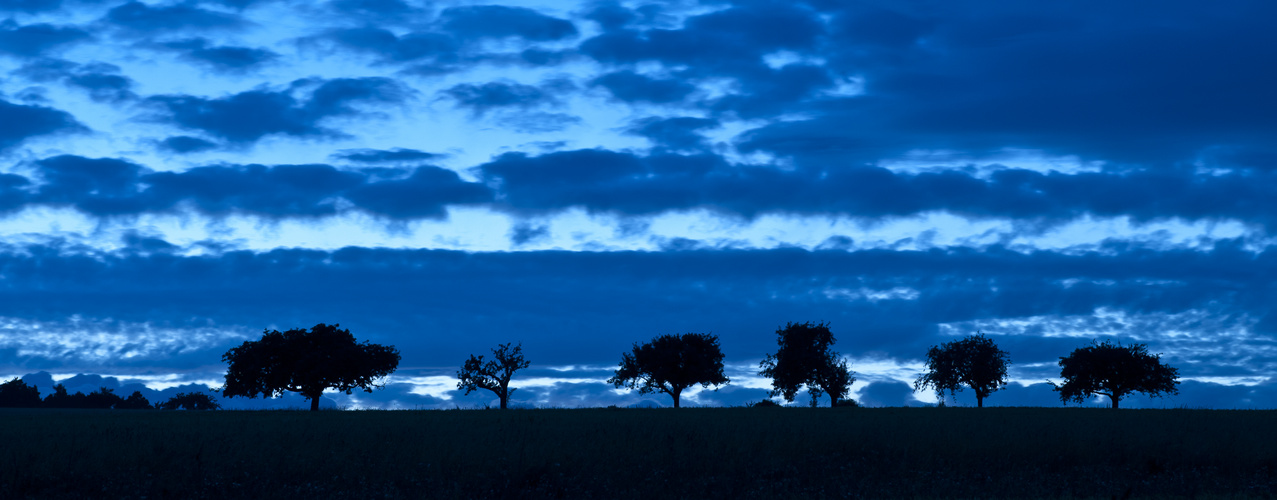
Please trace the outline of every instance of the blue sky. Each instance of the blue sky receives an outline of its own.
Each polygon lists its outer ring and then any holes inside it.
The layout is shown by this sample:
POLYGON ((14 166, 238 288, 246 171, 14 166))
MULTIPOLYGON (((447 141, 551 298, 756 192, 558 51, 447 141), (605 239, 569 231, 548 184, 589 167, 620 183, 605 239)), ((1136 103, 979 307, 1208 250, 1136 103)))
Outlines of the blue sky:
POLYGON ((1058 358, 1096 338, 1145 343, 1184 376, 1181 395, 1122 406, 1277 408, 1277 239, 1277 99, 1277 35, 1269 25, 1277 10, 1271 2, 765 2, 426 2, 402 0, 220 0, 146 3, 111 0, 0 0, 0 375, 93 389, 103 385, 158 395, 221 382, 221 353, 263 331, 338 322, 361 339, 398 346, 404 359, 383 392, 332 395, 324 404, 349 407, 446 408, 492 404, 491 393, 460 395, 451 377, 466 358, 506 342, 521 342, 532 367, 517 377, 513 403, 528 406, 669 405, 668 399, 615 390, 603 382, 631 344, 668 333, 707 332, 720 336, 732 385, 684 396, 687 405, 737 405, 764 398, 768 382, 753 375, 785 322, 828 321, 858 378, 852 395, 868 405, 926 404, 936 397, 911 391, 927 347, 983 330, 1011 355, 1013 385, 989 398, 989 405, 1060 405, 1045 380, 1058 378, 1058 358))

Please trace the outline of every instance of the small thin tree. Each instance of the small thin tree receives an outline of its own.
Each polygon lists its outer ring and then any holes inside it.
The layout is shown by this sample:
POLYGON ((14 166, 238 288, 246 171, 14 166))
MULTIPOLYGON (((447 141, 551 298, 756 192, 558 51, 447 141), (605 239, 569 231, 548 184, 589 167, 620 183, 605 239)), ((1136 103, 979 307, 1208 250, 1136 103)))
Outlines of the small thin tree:
POLYGON ((1178 394, 1178 370, 1160 362, 1160 355, 1149 355, 1146 344, 1136 344, 1125 346, 1106 341, 1088 346, 1076 349, 1068 357, 1061 357, 1059 363, 1064 383, 1059 385, 1052 383, 1064 403, 1071 401, 1081 403, 1095 395, 1102 395, 1110 398, 1112 409, 1117 409, 1122 398, 1132 393, 1143 393, 1152 397, 1159 397, 1166 394, 1178 394))
POLYGON ((680 407, 681 392, 697 383, 704 387, 725 385, 731 381, 724 375, 723 355, 716 336, 710 334, 688 333, 681 335, 662 335, 643 345, 635 344, 631 352, 623 353, 623 358, 613 376, 607 382, 619 387, 637 388, 641 394, 659 392, 671 395, 675 409, 680 407))
POLYGON ((984 399, 1007 384, 1007 368, 1010 363, 1008 353, 999 349, 993 341, 981 332, 966 338, 931 347, 927 354, 927 371, 916 380, 914 385, 916 390, 932 387, 943 402, 945 390, 954 395, 965 386, 972 388, 975 393, 978 407, 982 407, 984 399))
POLYGON ((496 349, 492 349, 493 358, 485 363, 482 355, 478 356, 471 355, 457 373, 459 390, 464 388, 466 396, 477 389, 485 389, 491 391, 497 395, 499 399, 500 409, 507 409, 509 397, 516 389, 509 388, 510 381, 515 371, 529 367, 530 363, 523 358, 520 344, 510 348, 510 343, 499 345, 496 349))

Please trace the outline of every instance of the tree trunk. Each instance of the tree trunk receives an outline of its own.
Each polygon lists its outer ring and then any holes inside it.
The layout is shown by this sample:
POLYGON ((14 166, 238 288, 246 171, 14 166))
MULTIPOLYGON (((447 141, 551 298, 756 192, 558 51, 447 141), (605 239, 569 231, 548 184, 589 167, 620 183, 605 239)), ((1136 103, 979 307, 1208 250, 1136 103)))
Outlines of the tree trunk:
POLYGON ((1121 398, 1114 396, 1110 396, 1111 401, 1112 403, 1111 408, 1114 409, 1118 409, 1119 407, 1119 399, 1121 398))
POLYGON ((313 396, 315 397, 311 397, 311 406, 310 411, 319 411, 319 403, 320 397, 318 396, 313 396))
POLYGON ((508 397, 508 395, 500 395, 499 402, 499 406, 501 410, 503 410, 507 409, 508 397))
POLYGON ((983 396, 977 393, 976 395, 977 399, 977 406, 978 408, 982 408, 983 404, 983 396))
POLYGON ((832 394, 830 395, 831 399, 831 408, 837 408, 838 398, 832 394))
POLYGON ((681 390, 679 391, 675 391, 671 393, 673 398, 674 408, 680 408, 680 400, 681 390))

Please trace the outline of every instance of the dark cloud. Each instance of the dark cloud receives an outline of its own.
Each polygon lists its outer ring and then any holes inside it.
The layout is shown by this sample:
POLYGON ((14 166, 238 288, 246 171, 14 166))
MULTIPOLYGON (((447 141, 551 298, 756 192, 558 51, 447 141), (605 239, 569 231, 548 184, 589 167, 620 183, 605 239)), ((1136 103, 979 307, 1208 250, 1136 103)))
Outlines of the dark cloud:
POLYGON ((878 381, 866 384, 859 392, 860 396, 857 401, 861 406, 872 407, 890 407, 919 406, 923 405, 913 395, 913 389, 909 384, 898 381, 878 381))
POLYGON ((249 47, 212 45, 209 40, 202 38, 184 40, 164 43, 162 47, 179 52, 182 58, 201 64, 220 72, 241 72, 255 69, 278 59, 279 55, 269 50, 249 47))
POLYGON ((876 161, 916 149, 958 151, 977 156, 1011 147, 1112 162, 1116 165, 1189 165, 1214 147, 1256 155, 1271 154, 1273 148, 1261 138, 1277 133, 1272 122, 1258 118, 1274 114, 1273 103, 1252 98, 1277 84, 1277 76, 1259 62, 1277 59, 1277 35, 1260 21, 1277 13, 1269 2, 1238 1, 1219 11, 1189 2, 1171 2, 1153 12, 1127 5, 1109 4, 1012 6, 1002 2, 983 2, 957 7, 908 2, 883 7, 866 4, 841 4, 831 19, 833 30, 823 54, 832 73, 863 77, 864 94, 815 103, 805 108, 816 116, 808 120, 768 124, 754 134, 756 147, 813 163, 876 161))
POLYGON ((159 142, 157 147, 164 151, 181 154, 196 153, 213 150, 219 147, 215 143, 199 138, 188 136, 174 136, 159 142))
POLYGON ((57 59, 39 59, 23 66, 16 73, 39 82, 59 81, 70 87, 87 91, 92 99, 99 102, 118 103, 135 100, 138 96, 132 91, 135 81, 121 74, 119 66, 98 62, 86 64, 80 64, 57 59))
POLYGON ((558 40, 576 35, 577 31, 574 25, 569 21, 548 16, 527 8, 495 5, 477 5, 445 8, 440 14, 439 19, 444 29, 462 39, 503 38, 516 37, 531 41, 549 41, 558 40))
MULTIPOLYGON (((409 169, 392 169, 345 171, 326 165, 224 165, 197 167, 178 172, 156 172, 131 162, 115 159, 93 159, 69 155, 63 155, 34 162, 41 184, 35 193, 29 194, 26 188, 32 181, 21 176, 10 174, 0 180, 0 200, 13 208, 23 203, 73 207, 85 213, 100 216, 134 215, 144 213, 170 212, 190 208, 209 215, 250 214, 273 218, 330 216, 339 213, 338 198, 353 203, 353 209, 388 218, 445 218, 447 205, 490 203, 493 197, 489 187, 464 181, 455 172, 432 166, 422 166, 409 169)), ((160 147, 181 153, 200 151, 209 145, 198 138, 179 136, 163 141, 160 147)))
POLYGON ((0 23, 0 53, 26 58, 42 56, 54 51, 73 44, 91 39, 91 34, 77 27, 60 26, 44 23, 25 25, 19 25, 10 19, 0 23))
POLYGON ((235 15, 203 9, 189 3, 181 3, 159 6, 154 6, 135 1, 131 1, 110 10, 103 20, 120 28, 140 34, 175 31, 180 32, 232 29, 246 26, 246 21, 235 15))
POLYGON ((512 244, 516 246, 520 246, 547 238, 550 234, 549 226, 543 225, 536 225, 526 222, 522 222, 514 225, 510 232, 510 239, 512 244))
POLYGON ((630 71, 620 71, 606 74, 596 78, 590 83, 606 88, 614 98, 627 102, 671 103, 681 101, 696 90, 695 86, 685 81, 677 79, 668 79, 658 80, 630 71))
POLYGON ((369 182, 349 191, 345 196, 363 209, 374 214, 398 218, 447 218, 446 206, 452 204, 476 204, 492 202, 493 195, 489 188, 480 184, 463 181, 455 172, 432 166, 422 166, 414 168, 411 175, 403 179, 369 182))
POLYGON ((322 80, 297 80, 287 90, 277 91, 263 89, 248 91, 212 99, 188 95, 166 95, 150 97, 146 101, 162 112, 155 119, 166 119, 183 128, 199 130, 228 141, 238 143, 250 143, 269 135, 285 135, 299 137, 344 137, 344 132, 323 127, 320 122, 330 117, 359 115, 353 104, 399 104, 410 98, 413 91, 392 79, 376 77, 363 78, 322 80), (304 90, 310 90, 306 96, 304 90))
POLYGON ((717 128, 719 124, 717 120, 712 119, 689 117, 659 118, 654 117, 636 121, 629 129, 628 133, 644 137, 650 140, 657 147, 675 150, 686 150, 699 149, 706 146, 706 139, 698 131, 717 128))
MULTIPOLYGON (((913 215, 937 210, 975 218, 1007 218, 1054 224, 1070 221, 1082 215, 1129 217, 1138 222, 1179 218, 1193 220, 1241 220, 1273 227, 1277 176, 1267 172, 1243 172, 1201 177, 1187 171, 1086 172, 1074 174, 996 167, 986 177, 953 169, 908 174, 870 166, 786 169, 765 165, 732 164, 715 155, 641 154, 600 150, 558 151, 538 156, 517 153, 504 155, 478 167, 487 178, 501 179, 511 208, 534 211, 581 207, 596 211, 636 215, 701 207, 748 217, 761 213, 835 214, 871 218, 913 215)), ((630 130, 668 148, 686 148, 700 143, 696 131, 713 125, 712 119, 679 118, 639 123, 630 130)), ((755 151, 748 141, 743 146, 746 151, 755 151)))
POLYGON ((413 162, 422 162, 441 158, 445 155, 404 148, 396 148, 389 150, 363 149, 345 150, 331 156, 334 158, 357 163, 375 164, 413 162))
POLYGON ((66 112, 45 106, 16 104, 0 99, 0 150, 11 148, 29 138, 53 134, 87 131, 87 128, 66 112))
POLYGON ((441 91, 443 95, 455 101, 457 106, 468 109, 478 117, 493 109, 504 108, 516 108, 527 109, 559 102, 552 89, 512 82, 489 82, 482 84, 459 84, 441 91))

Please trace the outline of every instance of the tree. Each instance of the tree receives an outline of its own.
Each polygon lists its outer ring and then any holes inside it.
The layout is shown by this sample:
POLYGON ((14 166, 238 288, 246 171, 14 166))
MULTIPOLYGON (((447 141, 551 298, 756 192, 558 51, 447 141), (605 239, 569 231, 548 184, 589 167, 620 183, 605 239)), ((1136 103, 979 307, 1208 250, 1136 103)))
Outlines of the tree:
POLYGON ((114 393, 112 389, 105 387, 101 387, 98 391, 92 392, 85 396, 83 400, 85 408, 98 409, 111 409, 124 400, 114 393))
POLYGON ((115 409, 123 409, 127 410, 134 409, 151 409, 153 408, 150 402, 143 395, 140 391, 135 391, 127 398, 122 400, 115 405, 115 409))
POLYGON ((964 385, 973 389, 977 400, 977 407, 982 407, 984 399, 1007 384, 1007 367, 1010 363, 1008 353, 999 349, 993 340, 978 331, 977 335, 931 347, 927 354, 927 371, 916 380, 914 386, 917 391, 931 386, 943 402, 945 390, 953 395, 962 390, 964 385))
POLYGON ((1119 401, 1127 395, 1137 391, 1156 398, 1166 394, 1178 394, 1178 369, 1160 363, 1160 355, 1150 355, 1145 344, 1124 345, 1104 341, 1074 350, 1069 356, 1060 358, 1059 364, 1064 383, 1060 385, 1053 384, 1063 403, 1071 401, 1080 403, 1095 395, 1102 395, 1110 398, 1113 410, 1119 408, 1119 401))
POLYGON ((361 388, 368 392, 383 385, 376 382, 393 372, 401 359, 399 352, 392 346, 357 342, 348 329, 339 329, 337 324, 329 325, 321 323, 309 329, 292 329, 285 332, 265 331, 259 341, 247 341, 224 354, 222 359, 229 364, 223 393, 225 397, 245 396, 251 398, 261 395, 268 397, 279 397, 286 391, 297 392, 311 401, 311 411, 318 411, 320 398, 324 390, 333 389, 350 394, 354 388, 361 388))
POLYGON ((779 350, 774 354, 770 354, 761 362, 759 375, 773 379, 771 397, 780 396, 791 403, 801 387, 805 385, 812 394, 813 404, 821 394, 830 394, 832 406, 837 406, 838 400, 845 398, 855 380, 845 360, 830 348, 836 341, 827 323, 789 323, 777 330, 779 350))
POLYGON ((509 388, 509 382, 515 371, 529 367, 530 363, 523 358, 520 344, 511 349, 509 343, 501 344, 497 348, 492 350, 494 359, 490 360, 485 364, 482 355, 477 357, 473 355, 464 363, 462 369, 457 372, 458 380, 458 389, 466 389, 465 396, 478 389, 485 389, 493 392, 498 396, 500 403, 500 409, 507 409, 509 396, 516 390, 509 388))
POLYGON ((42 406, 50 408, 87 408, 86 397, 81 391, 70 395, 63 384, 57 384, 53 388, 54 392, 44 398, 42 406))
POLYGON ((27 385, 21 378, 15 378, 0 385, 0 407, 7 408, 32 408, 39 407, 41 403, 39 391, 37 387, 27 385))
POLYGON ((635 343, 631 352, 623 353, 623 358, 613 376, 607 382, 619 387, 637 388, 641 395, 656 392, 666 393, 672 397, 675 408, 680 408, 681 393, 687 388, 697 384, 707 388, 711 385, 720 386, 731 382, 724 374, 723 356, 716 336, 709 334, 688 333, 681 335, 662 335, 643 345, 635 343))
POLYGON ((221 408, 219 403, 210 395, 205 393, 178 393, 178 394, 164 402, 157 405, 157 408, 163 410, 174 410, 178 409, 191 410, 217 410, 221 408))

